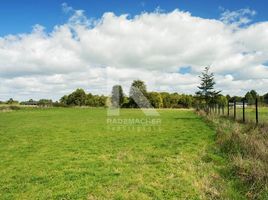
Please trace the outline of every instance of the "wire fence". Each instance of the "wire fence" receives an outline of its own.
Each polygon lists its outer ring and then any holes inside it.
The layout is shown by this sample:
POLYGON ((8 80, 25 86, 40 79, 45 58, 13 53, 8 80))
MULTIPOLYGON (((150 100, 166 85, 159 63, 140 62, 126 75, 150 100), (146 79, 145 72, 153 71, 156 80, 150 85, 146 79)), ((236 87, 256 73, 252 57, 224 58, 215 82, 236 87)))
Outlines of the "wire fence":
POLYGON ((240 122, 247 123, 264 124, 268 124, 268 107, 263 105, 260 105, 257 98, 255 99, 255 103, 254 105, 250 105, 244 100, 240 101, 242 102, 237 102, 236 100, 232 101, 228 101, 227 107, 226 105, 217 105, 219 104, 209 105, 207 108, 207 113, 213 115, 226 116, 240 122))

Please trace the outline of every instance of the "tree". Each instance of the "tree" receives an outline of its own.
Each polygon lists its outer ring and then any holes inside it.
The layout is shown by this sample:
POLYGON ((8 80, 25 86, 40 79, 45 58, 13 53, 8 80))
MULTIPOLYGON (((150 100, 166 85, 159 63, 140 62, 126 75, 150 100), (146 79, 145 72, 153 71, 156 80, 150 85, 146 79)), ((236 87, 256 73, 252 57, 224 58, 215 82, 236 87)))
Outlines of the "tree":
POLYGON ((124 102, 124 98, 123 91, 122 87, 119 85, 114 85, 112 89, 112 91, 111 102, 113 107, 121 107, 124 102))
POLYGON ((192 105, 194 100, 192 96, 190 95, 183 94, 181 95, 180 96, 178 103, 180 106, 181 107, 186 108, 190 108, 192 105))
POLYGON ((94 107, 102 107, 106 106, 107 97, 103 96, 105 95, 98 96, 100 95, 95 95, 93 96, 94 102, 94 107))
POLYGON ((68 100, 68 96, 67 95, 63 95, 65 96, 61 97, 60 102, 60 104, 67 105, 68 100))
POLYGON ((256 98, 258 98, 258 94, 255 90, 251 90, 250 93, 255 101, 256 98))
POLYGON ((14 102, 13 98, 11 98, 5 103, 9 104, 13 104, 14 102))
POLYGON ((96 107, 102 107, 106 105, 106 103, 107 97, 106 97, 102 95, 101 96, 97 95, 93 95, 90 93, 86 95, 85 105, 87 106, 96 107))
POLYGON ((179 105, 180 95, 177 93, 173 93, 169 95, 170 108, 179 108, 180 106, 179 105))
POLYGON ((139 107, 144 108, 148 108, 150 106, 149 102, 147 98, 148 96, 146 86, 144 82, 140 80, 134 80, 131 86, 129 95, 130 99, 130 106, 135 108, 139 107))
POLYGON ((129 97, 125 96, 124 95, 123 103, 121 107, 123 108, 127 108, 132 107, 130 105, 130 101, 129 97))
POLYGON ((226 96, 220 95, 219 96, 217 100, 217 104, 218 102, 219 106, 223 107, 227 105, 228 103, 228 98, 226 96))
POLYGON ((157 92, 151 92, 149 93, 148 94, 148 98, 150 102, 151 105, 155 108, 162 108, 163 106, 163 101, 161 95, 157 92))
POLYGON ((85 105, 86 98, 86 94, 84 90, 82 89, 76 89, 75 91, 68 96, 67 101, 67 105, 71 105, 80 106, 85 105))
POLYGON ((216 100, 219 95, 221 91, 218 91, 214 90, 215 83, 214 78, 214 74, 209 72, 210 68, 211 67, 205 67, 204 71, 203 71, 201 76, 198 77, 202 80, 201 81, 200 86, 198 86, 199 91, 197 92, 196 93, 196 94, 201 101, 204 100, 206 109, 206 112, 208 112, 208 105, 211 104, 216 103, 216 100))
POLYGON ((85 105, 88 106, 94 107, 94 96, 90 93, 89 92, 86 96, 85 105))
POLYGON ((38 104, 38 102, 32 99, 28 99, 30 100, 19 103, 22 105, 34 106, 38 104))
POLYGON ((11 98, 5 103, 10 104, 18 104, 20 103, 12 98, 11 98))
POLYGON ((170 108, 171 104, 170 99, 170 94, 167 92, 162 92, 160 93, 162 98, 163 104, 163 108, 170 108))
POLYGON ((66 106, 82 106, 86 105, 87 106, 98 107, 102 107, 106 106, 106 103, 107 97, 103 96, 104 95, 98 96, 100 95, 92 95, 91 93, 87 94, 85 92, 83 89, 78 89, 68 95, 63 96, 60 100, 60 104, 66 106))
POLYGON ((248 104, 251 105, 253 105, 255 101, 254 97, 253 97, 251 92, 247 92, 245 96, 245 100, 246 99, 248 104))
POLYGON ((267 93, 263 95, 264 101, 267 105, 268 103, 268 93, 267 93))
POLYGON ((40 99, 37 103, 38 106, 47 107, 51 107, 53 105, 53 101, 49 99, 40 99))

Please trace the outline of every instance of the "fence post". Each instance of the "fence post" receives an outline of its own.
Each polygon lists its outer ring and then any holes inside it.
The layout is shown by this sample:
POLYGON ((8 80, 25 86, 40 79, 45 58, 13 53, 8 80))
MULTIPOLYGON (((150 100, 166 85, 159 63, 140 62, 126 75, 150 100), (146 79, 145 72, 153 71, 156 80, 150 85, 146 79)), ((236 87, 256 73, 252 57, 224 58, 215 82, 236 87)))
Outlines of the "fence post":
POLYGON ((228 100, 227 110, 228 114, 228 118, 230 114, 229 106, 229 102, 231 101, 228 100))
POLYGON ((258 112, 258 101, 257 97, 255 102, 256 110, 256 123, 257 125, 259 121, 258 112))
POLYGON ((243 99, 243 121, 245 124, 245 99, 243 99))
POLYGON ((212 110, 212 114, 214 114, 214 104, 211 105, 212 110))
POLYGON ((213 114, 213 108, 211 104, 210 107, 210 114, 213 114))
POLYGON ((236 120, 236 98, 234 101, 234 120, 236 120))

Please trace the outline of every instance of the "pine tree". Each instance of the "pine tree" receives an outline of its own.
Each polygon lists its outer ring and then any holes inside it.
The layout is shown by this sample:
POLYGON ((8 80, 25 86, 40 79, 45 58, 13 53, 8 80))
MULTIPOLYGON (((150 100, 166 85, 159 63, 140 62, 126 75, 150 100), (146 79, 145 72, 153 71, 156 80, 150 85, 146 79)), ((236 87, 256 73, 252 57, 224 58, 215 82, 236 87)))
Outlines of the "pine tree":
POLYGON ((201 76, 198 77, 202 80, 201 81, 200 86, 198 86, 199 91, 197 92, 196 93, 196 94, 201 101, 205 101, 205 104, 206 110, 208 113, 208 105, 211 104, 216 103, 218 97, 221 91, 218 91, 214 90, 215 83, 214 78, 214 74, 209 72, 210 68, 211 67, 205 67, 204 72, 203 71, 201 76))

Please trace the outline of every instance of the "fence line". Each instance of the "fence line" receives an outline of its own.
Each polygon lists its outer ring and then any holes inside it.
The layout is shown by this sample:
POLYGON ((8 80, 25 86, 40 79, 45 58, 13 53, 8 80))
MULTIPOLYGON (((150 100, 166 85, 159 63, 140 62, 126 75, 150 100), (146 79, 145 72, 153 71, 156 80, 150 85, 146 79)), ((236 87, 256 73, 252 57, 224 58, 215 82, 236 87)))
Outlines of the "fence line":
POLYGON ((256 124, 260 123, 259 122, 259 118, 258 107, 258 99, 256 98, 255 102, 255 106, 256 112, 255 110, 256 116, 256 124))
MULTIPOLYGON (((242 102, 237 102, 235 98, 233 101, 230 101, 229 99, 227 106, 224 105, 214 104, 209 105, 205 106, 202 107, 204 111, 205 111, 209 114, 223 115, 224 116, 231 117, 231 107, 233 110, 233 116, 232 116, 234 120, 238 120, 238 116, 237 109, 239 105, 240 109, 242 106, 242 122, 245 123, 246 123, 246 118, 250 119, 246 114, 245 109, 246 111, 246 100, 244 99, 243 98, 242 102), (225 115, 225 107, 227 107, 227 112, 225 115)), ((256 124, 259 124, 259 112, 258 105, 259 107, 258 100, 256 97, 254 107, 255 107, 254 112, 255 110, 255 120, 254 120, 256 124)), ((241 121, 241 118, 240 119, 241 121)))

